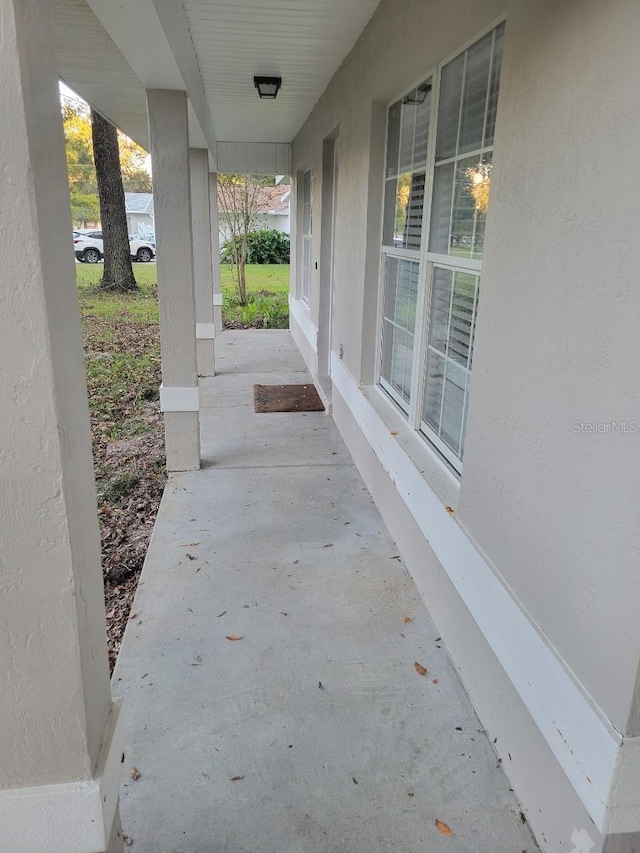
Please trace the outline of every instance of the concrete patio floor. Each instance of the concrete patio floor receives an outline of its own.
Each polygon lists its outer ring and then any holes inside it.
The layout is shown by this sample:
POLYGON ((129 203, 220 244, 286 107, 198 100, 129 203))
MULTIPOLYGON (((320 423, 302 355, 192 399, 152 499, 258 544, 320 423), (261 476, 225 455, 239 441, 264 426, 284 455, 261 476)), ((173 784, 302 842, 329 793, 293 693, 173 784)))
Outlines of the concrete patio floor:
POLYGON ((304 365, 288 331, 225 332, 216 342, 219 375, 202 383, 202 439, 205 468, 169 478, 114 678, 114 693, 125 697, 129 744, 121 800, 122 824, 135 853, 428 853, 474 851, 485 853, 532 853, 537 847, 444 647, 330 417, 323 413, 254 414, 252 385, 308 381, 304 365), (447 823, 454 835, 442 835, 434 821, 447 823), (429 669, 422 677, 413 666, 416 661, 429 669), (129 777, 133 766, 141 773, 135 782, 129 777))

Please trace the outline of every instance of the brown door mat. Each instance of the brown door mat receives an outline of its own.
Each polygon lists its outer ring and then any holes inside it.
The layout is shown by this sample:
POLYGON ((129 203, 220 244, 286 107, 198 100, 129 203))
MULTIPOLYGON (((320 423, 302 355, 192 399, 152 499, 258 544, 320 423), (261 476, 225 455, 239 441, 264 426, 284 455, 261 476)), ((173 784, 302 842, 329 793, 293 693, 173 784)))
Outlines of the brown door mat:
POLYGON ((293 412, 325 411, 314 384, 296 385, 256 385, 254 387, 254 408, 256 413, 293 412))

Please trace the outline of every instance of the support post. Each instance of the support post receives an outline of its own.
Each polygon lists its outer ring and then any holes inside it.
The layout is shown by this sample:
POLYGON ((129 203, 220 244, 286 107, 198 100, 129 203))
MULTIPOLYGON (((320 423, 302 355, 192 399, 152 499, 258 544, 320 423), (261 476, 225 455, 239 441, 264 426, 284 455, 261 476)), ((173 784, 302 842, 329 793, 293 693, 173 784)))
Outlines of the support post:
POLYGON ((222 311, 222 299, 220 269, 220 242, 219 225, 218 202, 218 190, 217 173, 210 173, 209 182, 210 198, 211 238, 212 254, 213 286, 214 320, 217 334, 223 330, 222 311))
POLYGON ((117 806, 123 744, 118 705, 111 699, 105 630, 104 596, 81 326, 71 242, 71 220, 50 6, 37 0, 0 0, 0 78, 4 82, 0 90, 0 173, 3 177, 0 213, 0 467, 2 471, 0 565, 0 813, 0 850, 15 853, 91 853, 108 850, 117 806))
POLYGON ((207 149, 190 149, 191 202, 193 237, 193 250, 195 285, 196 333, 198 376, 215 376, 215 348, 214 339, 215 333, 213 295, 213 279, 209 179, 208 153, 207 149))
POLYGON ((185 92, 162 90, 147 90, 154 189, 154 214, 158 252, 157 265, 163 383, 160 394, 161 409, 164 413, 167 467, 169 471, 196 470, 200 466, 199 405, 196 353, 196 327, 188 142, 187 96, 185 92))

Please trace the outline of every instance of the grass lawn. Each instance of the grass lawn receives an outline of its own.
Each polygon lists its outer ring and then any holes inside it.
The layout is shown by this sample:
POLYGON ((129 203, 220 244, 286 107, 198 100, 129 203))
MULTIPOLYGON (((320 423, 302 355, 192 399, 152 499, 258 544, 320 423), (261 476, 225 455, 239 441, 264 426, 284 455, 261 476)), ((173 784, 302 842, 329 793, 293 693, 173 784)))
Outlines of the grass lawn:
MULTIPOLYGON (((223 320, 226 324, 237 328, 241 327, 288 328, 289 265, 247 265, 248 305, 242 306, 238 303, 232 265, 221 265, 221 286, 223 297, 223 320)), ((76 269, 79 292, 84 316, 99 316, 105 319, 115 319, 126 315, 131 322, 144 323, 158 323, 156 264, 133 264, 134 274, 141 289, 139 293, 120 295, 96 294, 91 292, 102 276, 102 265, 77 264, 76 269)))

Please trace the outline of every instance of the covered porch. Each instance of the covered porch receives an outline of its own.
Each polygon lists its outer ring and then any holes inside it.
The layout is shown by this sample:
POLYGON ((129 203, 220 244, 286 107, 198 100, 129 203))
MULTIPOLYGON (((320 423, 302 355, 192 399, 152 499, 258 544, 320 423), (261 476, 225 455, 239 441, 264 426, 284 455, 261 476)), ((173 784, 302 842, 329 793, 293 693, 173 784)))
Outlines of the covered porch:
POLYGON ((640 849, 640 630, 637 328, 639 323, 637 149, 640 115, 636 89, 640 7, 635 0, 450 0, 273 0, 128 0, 0 0, 0 388, 1 544, 0 567, 0 852, 16 853, 121 853, 120 783, 126 835, 147 852, 449 850, 507 853, 533 849, 526 820, 541 849, 555 853, 631 853, 640 849), (160 397, 171 476, 116 677, 109 682, 99 535, 58 86, 60 78, 149 152, 152 159, 162 362, 160 397), (292 182, 290 334, 222 334, 216 183, 219 173, 290 175, 292 182), (331 414, 256 415, 250 407, 253 381, 313 380, 331 414), (277 99, 259 100, 253 77, 282 78, 277 99))
POLYGON ((139 853, 209 853, 213 851, 346 851, 529 851, 538 850, 495 753, 490 737, 475 714, 448 653, 330 416, 322 412, 255 414, 252 385, 312 382, 289 331, 224 332, 217 340, 218 375, 201 383, 202 470, 170 476, 113 679, 114 691, 124 698, 128 748, 121 798, 122 827, 139 853), (453 835, 443 835, 435 821, 448 825, 453 835), (416 661, 428 670, 424 676, 415 671, 416 661))

